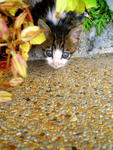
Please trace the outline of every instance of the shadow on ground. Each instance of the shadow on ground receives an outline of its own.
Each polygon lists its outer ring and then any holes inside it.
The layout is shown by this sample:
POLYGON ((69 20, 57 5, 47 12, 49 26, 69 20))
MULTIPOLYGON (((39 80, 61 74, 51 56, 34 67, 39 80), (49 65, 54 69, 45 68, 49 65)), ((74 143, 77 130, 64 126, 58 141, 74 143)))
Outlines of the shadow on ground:
POLYGON ((27 78, 25 82, 21 85, 17 87, 8 89, 14 94, 13 102, 12 100, 10 103, 4 103, 0 104, 0 146, 1 150, 68 150, 112 150, 113 148, 113 83, 113 55, 87 59, 79 58, 73 60, 69 65, 62 69, 56 70, 51 68, 42 62, 29 62, 29 73, 27 78))

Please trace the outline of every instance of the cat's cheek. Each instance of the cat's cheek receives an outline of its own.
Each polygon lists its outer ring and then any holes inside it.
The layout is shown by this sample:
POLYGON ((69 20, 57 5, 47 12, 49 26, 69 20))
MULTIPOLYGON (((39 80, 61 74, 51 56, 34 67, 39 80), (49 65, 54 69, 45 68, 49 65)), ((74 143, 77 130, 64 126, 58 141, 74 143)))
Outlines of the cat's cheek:
POLYGON ((46 58, 47 64, 51 66, 51 65, 53 62, 53 61, 52 57, 48 57, 46 58))
POLYGON ((62 65, 60 66, 62 67, 66 66, 69 61, 68 59, 64 59, 62 58, 60 62, 61 62, 62 65))

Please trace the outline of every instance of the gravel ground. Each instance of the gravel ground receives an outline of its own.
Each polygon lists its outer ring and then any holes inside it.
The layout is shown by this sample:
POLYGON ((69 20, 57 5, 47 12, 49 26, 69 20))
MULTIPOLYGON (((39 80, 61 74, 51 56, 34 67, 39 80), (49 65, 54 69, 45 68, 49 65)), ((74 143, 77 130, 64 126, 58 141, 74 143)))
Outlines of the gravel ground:
POLYGON ((68 65, 64 69, 55 70, 51 68, 42 62, 39 61, 29 62, 29 71, 28 76, 24 83, 18 87, 7 89, 13 93, 14 97, 12 101, 7 103, 0 103, 0 150, 113 150, 113 55, 109 56, 104 56, 93 58, 76 58, 68 65))

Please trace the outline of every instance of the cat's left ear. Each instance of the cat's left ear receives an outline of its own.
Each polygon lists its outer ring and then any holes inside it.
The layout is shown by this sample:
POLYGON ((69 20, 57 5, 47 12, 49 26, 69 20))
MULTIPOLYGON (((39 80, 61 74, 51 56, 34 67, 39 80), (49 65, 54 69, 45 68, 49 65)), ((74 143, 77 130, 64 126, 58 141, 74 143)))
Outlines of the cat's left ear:
POLYGON ((83 25, 80 25, 71 29, 67 36, 67 38, 71 40, 71 42, 75 43, 79 40, 81 33, 83 30, 83 25))
POLYGON ((72 28, 67 35, 65 41, 65 45, 66 49, 67 49, 72 53, 73 53, 77 50, 79 43, 80 36, 82 31, 83 31, 83 27, 84 26, 80 25, 79 26, 72 28))

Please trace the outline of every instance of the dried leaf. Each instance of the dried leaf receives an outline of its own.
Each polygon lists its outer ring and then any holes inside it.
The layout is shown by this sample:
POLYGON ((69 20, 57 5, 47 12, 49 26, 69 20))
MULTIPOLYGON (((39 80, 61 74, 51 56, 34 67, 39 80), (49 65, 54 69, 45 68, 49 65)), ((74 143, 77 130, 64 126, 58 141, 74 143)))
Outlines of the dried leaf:
POLYGON ((16 19, 14 25, 15 30, 16 29, 20 28, 24 21, 27 15, 27 13, 25 11, 19 15, 16 19))
POLYGON ((8 2, 0 3, 0 9, 5 10, 9 10, 15 8, 22 8, 20 9, 25 8, 29 6, 23 2, 9 1, 8 2))
POLYGON ((8 92, 4 91, 0 91, 0 102, 7 102, 12 100, 12 94, 8 92))
POLYGON ((19 77, 16 77, 12 79, 9 81, 9 83, 11 86, 15 86, 19 85, 23 82, 23 78, 19 77))
POLYGON ((3 81, 0 81, 0 86, 7 88, 11 87, 12 86, 8 83, 10 82, 5 81, 7 82, 3 81))

